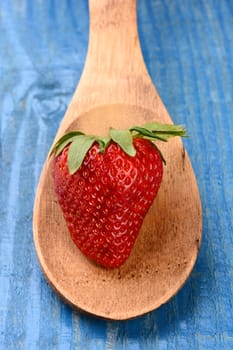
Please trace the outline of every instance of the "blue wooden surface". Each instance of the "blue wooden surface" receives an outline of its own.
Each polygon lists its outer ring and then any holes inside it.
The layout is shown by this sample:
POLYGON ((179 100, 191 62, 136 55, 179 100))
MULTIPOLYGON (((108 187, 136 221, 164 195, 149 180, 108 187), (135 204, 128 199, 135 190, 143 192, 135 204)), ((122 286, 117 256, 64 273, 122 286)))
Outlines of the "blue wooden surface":
POLYGON ((35 191, 42 166, 60 121, 65 111, 82 71, 86 54, 88 38, 88 6, 86 0, 0 0, 0 107, 1 129, 1 198, 0 217, 1 223, 0 246, 0 350, 35 349, 85 349, 89 350, 116 349, 136 350, 141 349, 177 350, 210 349, 233 349, 233 180, 233 0, 138 0, 138 24, 143 55, 151 77, 175 122, 185 124, 191 137, 185 141, 198 181, 203 207, 203 242, 197 263, 188 281, 178 295, 158 310, 137 319, 124 322, 107 322, 74 312, 55 295, 46 282, 38 264, 32 238, 32 214, 35 191))

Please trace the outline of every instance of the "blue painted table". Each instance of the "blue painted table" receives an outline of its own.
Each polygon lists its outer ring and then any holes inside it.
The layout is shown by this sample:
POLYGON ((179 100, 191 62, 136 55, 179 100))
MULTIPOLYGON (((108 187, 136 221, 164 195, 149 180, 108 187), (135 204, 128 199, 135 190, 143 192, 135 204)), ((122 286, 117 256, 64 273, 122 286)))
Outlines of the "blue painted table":
POLYGON ((133 349, 185 350, 190 349, 233 349, 233 160, 233 0, 138 0, 138 24, 143 55, 151 77, 175 122, 185 124, 191 137, 185 141, 198 181, 203 207, 203 242, 197 263, 188 281, 179 293, 168 303, 156 311, 134 320, 119 322, 104 321, 74 312, 55 295, 46 282, 38 264, 32 237, 32 216, 34 197, 41 169, 58 126, 80 77, 86 56, 88 37, 88 0, 1 0, 0 5, 0 74, 1 148, 1 202, 0 213, 1 223, 0 248, 0 350, 35 349, 91 349, 133 349))

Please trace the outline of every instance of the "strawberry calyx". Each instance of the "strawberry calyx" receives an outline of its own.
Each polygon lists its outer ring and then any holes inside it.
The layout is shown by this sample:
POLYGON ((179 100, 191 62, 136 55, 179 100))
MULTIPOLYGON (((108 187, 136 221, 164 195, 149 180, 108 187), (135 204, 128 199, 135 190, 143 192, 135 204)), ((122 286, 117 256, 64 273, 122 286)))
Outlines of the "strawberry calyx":
MULTIPOLYGON (((167 142, 171 138, 177 136, 186 137, 186 131, 184 127, 180 125, 168 124, 164 124, 156 122, 152 122, 139 126, 134 126, 124 130, 118 130, 113 128, 109 128, 109 132, 106 137, 102 137, 94 135, 87 135, 80 131, 71 131, 63 135, 53 146, 49 154, 50 157, 52 154, 59 155, 67 145, 70 145, 68 153, 68 168, 71 175, 75 173, 80 168, 87 153, 94 143, 96 141, 99 145, 99 149, 100 153, 103 153, 110 143, 112 141, 118 144, 125 153, 132 157, 136 156, 136 150, 133 143, 133 138, 142 138, 152 141, 150 142, 159 141, 167 142)), ((165 160, 161 152, 155 144, 164 163, 166 164, 165 160)))

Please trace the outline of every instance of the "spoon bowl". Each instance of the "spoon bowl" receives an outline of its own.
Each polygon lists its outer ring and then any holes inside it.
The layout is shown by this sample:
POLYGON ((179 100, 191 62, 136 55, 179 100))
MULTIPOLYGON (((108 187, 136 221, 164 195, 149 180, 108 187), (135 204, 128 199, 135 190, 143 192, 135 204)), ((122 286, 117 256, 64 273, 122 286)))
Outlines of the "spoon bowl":
MULTIPOLYGON (((167 162, 161 187, 155 200, 145 218, 131 255, 120 268, 109 270, 89 261, 76 247, 70 237, 53 189, 51 173, 51 160, 46 161, 40 179, 35 201, 33 224, 35 246, 41 266, 49 283, 62 298, 73 307, 103 318, 118 320, 133 318, 155 309, 170 299, 183 285, 191 272, 197 257, 201 240, 202 217, 200 199, 195 176, 186 151, 180 139, 176 137, 167 143, 158 143, 167 162)), ((91 134, 106 135, 110 126, 115 128, 124 129, 132 125, 139 125, 154 120, 166 123, 172 122, 146 71, 139 45, 136 24, 136 2, 132 0, 121 1, 91 0, 89 3, 91 20, 89 48, 85 68, 80 82, 65 116, 58 131, 56 139, 69 130, 80 130, 91 134), (102 45, 105 38, 106 50, 102 45), (109 55, 105 53, 109 49, 109 55)))

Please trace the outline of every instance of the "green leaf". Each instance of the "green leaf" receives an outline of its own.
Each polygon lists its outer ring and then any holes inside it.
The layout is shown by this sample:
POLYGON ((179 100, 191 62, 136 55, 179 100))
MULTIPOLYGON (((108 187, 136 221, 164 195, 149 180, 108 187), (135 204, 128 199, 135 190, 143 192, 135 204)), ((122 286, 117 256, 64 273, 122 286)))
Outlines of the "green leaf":
POLYGON ((111 140, 111 138, 112 137, 108 136, 104 138, 96 137, 96 141, 97 141, 99 145, 99 149, 100 153, 104 153, 104 152, 106 148, 109 144, 111 140))
POLYGON ((70 138, 65 140, 57 146, 55 154, 55 156, 58 156, 68 144, 74 141, 77 136, 72 136, 74 137, 70 137, 70 138))
POLYGON ((118 130, 111 128, 110 129, 109 134, 113 141, 117 143, 122 149, 122 150, 130 156, 132 156, 132 157, 136 155, 136 151, 133 144, 133 140, 132 135, 129 130, 118 130))
POLYGON ((165 164, 163 165, 166 165, 166 161, 161 151, 157 146, 155 143, 154 145, 157 149, 157 150, 159 153, 163 163, 165 164))
POLYGON ((69 149, 68 156, 68 164, 69 172, 71 175, 75 173, 80 167, 88 151, 91 147, 95 141, 95 136, 79 135, 74 140, 71 144, 69 149))
POLYGON ((152 140, 156 140, 167 141, 166 137, 158 135, 153 133, 148 129, 141 127, 135 126, 131 128, 130 127, 130 131, 135 131, 138 133, 134 136, 138 137, 142 137, 154 141, 152 140))
POLYGON ((167 136, 168 138, 176 136, 184 136, 186 135, 186 131, 184 127, 181 125, 168 124, 164 124, 156 122, 151 122, 143 125, 142 127, 150 131, 154 134, 163 134, 167 136))
POLYGON ((177 136, 186 136, 186 131, 183 127, 179 125, 167 124, 163 124, 156 122, 150 122, 152 123, 147 123, 145 124, 141 127, 135 126, 130 128, 130 131, 134 131, 137 132, 136 137, 142 137, 153 141, 154 140, 168 141, 171 138, 177 136))
POLYGON ((74 137, 80 135, 84 135, 82 132, 78 131, 72 131, 63 135, 54 145, 51 150, 49 154, 49 158, 55 151, 55 155, 58 156, 62 151, 65 147, 66 145, 73 141, 74 137))
POLYGON ((104 153, 105 148, 105 144, 102 139, 98 139, 95 141, 97 141, 99 145, 99 149, 100 153, 104 153))

